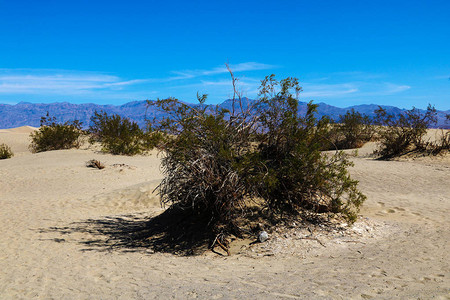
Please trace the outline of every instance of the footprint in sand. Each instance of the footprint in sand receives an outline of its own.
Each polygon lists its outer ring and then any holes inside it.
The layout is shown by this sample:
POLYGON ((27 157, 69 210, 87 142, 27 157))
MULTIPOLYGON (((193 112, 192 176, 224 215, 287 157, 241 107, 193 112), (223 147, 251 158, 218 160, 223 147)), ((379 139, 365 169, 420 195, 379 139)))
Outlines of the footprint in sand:
POLYGON ((382 216, 383 216, 387 214, 394 213, 397 211, 393 209, 385 209, 380 211, 376 214, 382 216))

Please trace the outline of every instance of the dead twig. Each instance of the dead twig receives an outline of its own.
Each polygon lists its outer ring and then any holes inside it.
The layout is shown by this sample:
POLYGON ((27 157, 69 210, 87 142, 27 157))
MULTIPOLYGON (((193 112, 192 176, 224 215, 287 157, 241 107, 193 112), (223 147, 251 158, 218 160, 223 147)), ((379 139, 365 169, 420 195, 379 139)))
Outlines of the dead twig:
POLYGON ((88 167, 100 169, 104 169, 105 167, 105 165, 99 161, 94 159, 91 160, 86 163, 86 167, 88 167))
POLYGON ((225 240, 224 239, 223 233, 219 233, 215 238, 211 246, 211 250, 214 252, 215 252, 214 249, 216 244, 220 246, 220 248, 221 248, 226 252, 228 256, 230 256, 230 252, 228 248, 224 245, 225 240), (222 239, 222 243, 221 241, 222 239))

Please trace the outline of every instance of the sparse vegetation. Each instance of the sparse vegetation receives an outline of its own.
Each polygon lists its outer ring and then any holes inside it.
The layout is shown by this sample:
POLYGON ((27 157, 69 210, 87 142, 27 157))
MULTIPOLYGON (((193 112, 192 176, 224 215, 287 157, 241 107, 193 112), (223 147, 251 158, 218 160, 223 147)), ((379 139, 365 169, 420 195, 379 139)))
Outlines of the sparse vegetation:
POLYGON ((347 149, 360 148, 367 142, 373 140, 375 133, 375 127, 369 116, 360 113, 352 109, 344 115, 340 115, 337 123, 333 125, 330 131, 330 136, 328 149, 347 149))
POLYGON ((90 142, 101 142, 104 151, 114 154, 129 155, 134 155, 139 154, 146 150, 149 150, 155 147, 159 140, 160 135, 151 131, 151 126, 147 132, 143 131, 136 122, 131 121, 116 114, 110 116, 105 112, 95 112, 91 119, 91 124, 89 131, 91 135, 90 142))
POLYGON ((195 218, 195 222, 208 224, 208 231, 219 233, 224 230, 230 232, 237 228, 235 222, 237 215, 245 210, 245 198, 248 193, 246 183, 243 179, 240 171, 245 157, 250 148, 250 142, 249 135, 252 130, 251 116, 242 110, 231 112, 230 118, 225 119, 226 110, 216 107, 212 108, 205 105, 206 95, 197 97, 201 105, 191 106, 171 98, 163 100, 159 100, 152 104, 170 115, 160 123, 159 128, 168 136, 162 146, 164 153, 162 160, 162 168, 165 176, 159 187, 162 203, 172 205, 185 211, 190 219, 189 215, 195 218))
POLYGON ((35 153, 45 151, 65 149, 76 148, 80 147, 81 143, 80 137, 83 133, 82 128, 82 123, 77 120, 63 123, 58 123, 55 117, 50 117, 48 112, 47 115, 40 120, 40 128, 36 131, 30 134, 31 139, 30 150, 35 153))
POLYGON ((259 120, 262 126, 258 147, 258 151, 254 153, 257 157, 253 164, 259 169, 253 176, 254 184, 258 185, 258 194, 262 196, 270 208, 275 212, 281 214, 292 213, 296 214, 304 210, 319 212, 341 213, 348 221, 352 222, 356 220, 356 214, 366 197, 357 190, 357 181, 352 180, 346 169, 353 165, 342 152, 337 152, 333 155, 327 155, 320 152, 324 140, 329 134, 330 127, 328 117, 317 121, 314 116, 317 106, 309 102, 306 114, 303 118, 298 115, 298 101, 290 91, 298 93, 302 90, 296 78, 288 78, 278 82, 274 77, 270 76, 263 81, 260 89, 261 105, 259 120), (279 92, 276 91, 279 86, 279 92))
POLYGON ((433 141, 427 141, 423 142, 419 150, 420 150, 421 153, 432 155, 437 155, 443 153, 447 151, 450 151, 450 131, 448 130, 441 129, 440 131, 436 132, 435 140, 433 141))
POLYGON ((10 158, 14 155, 10 147, 7 145, 3 143, 1 144, 0 145, 0 159, 6 159, 10 158))
POLYGON ((375 153, 384 159, 388 159, 414 151, 425 152, 427 151, 427 143, 423 142, 423 137, 429 127, 437 122, 435 108, 429 105, 425 113, 421 113, 418 109, 414 108, 396 116, 388 113, 381 107, 377 110, 375 112, 377 116, 377 123, 382 126, 379 131, 380 141, 380 147, 375 153))
POLYGON ((350 179, 347 168, 352 165, 341 152, 331 155, 321 153, 321 148, 330 128, 328 118, 316 120, 314 116, 316 105, 309 103, 307 115, 298 117, 298 100, 290 91, 301 92, 296 78, 288 78, 278 82, 273 75, 263 80, 260 92, 260 100, 255 107, 244 107, 240 96, 236 89, 236 81, 231 72, 235 94, 230 110, 205 105, 206 95, 198 96, 199 106, 188 105, 172 98, 157 101, 150 104, 167 113, 168 117, 161 121, 157 127, 167 137, 161 145, 163 151, 162 166, 165 177, 159 186, 162 203, 171 206, 168 212, 184 213, 188 224, 202 224, 205 231, 210 233, 213 242, 226 247, 226 235, 231 234, 239 236, 245 232, 239 220, 249 220, 250 214, 272 219, 287 216, 295 216, 304 211, 319 213, 323 212, 340 214, 350 222, 355 221, 357 212, 365 197, 357 188, 357 181, 350 179))

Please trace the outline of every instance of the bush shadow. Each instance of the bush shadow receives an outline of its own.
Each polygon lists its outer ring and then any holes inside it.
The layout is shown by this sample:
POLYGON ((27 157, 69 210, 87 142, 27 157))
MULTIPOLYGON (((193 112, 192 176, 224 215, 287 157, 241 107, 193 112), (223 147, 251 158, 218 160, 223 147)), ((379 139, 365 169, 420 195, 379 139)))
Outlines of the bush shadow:
MULTIPOLYGON (((208 249, 208 244, 212 241, 213 235, 211 231, 204 229, 209 227, 207 221, 200 217, 196 217, 182 209, 171 207, 159 215, 151 217, 145 217, 138 215, 110 216, 100 219, 90 219, 80 222, 76 222, 64 227, 51 227, 47 229, 41 229, 40 232, 45 233, 55 232, 63 235, 69 235, 77 233, 82 233, 83 237, 75 242, 86 246, 81 251, 90 251, 109 252, 113 251, 132 252, 143 252, 147 253, 158 252, 169 253, 179 255, 194 255, 202 253, 208 249)), ((62 239, 53 239, 59 241, 62 239)))

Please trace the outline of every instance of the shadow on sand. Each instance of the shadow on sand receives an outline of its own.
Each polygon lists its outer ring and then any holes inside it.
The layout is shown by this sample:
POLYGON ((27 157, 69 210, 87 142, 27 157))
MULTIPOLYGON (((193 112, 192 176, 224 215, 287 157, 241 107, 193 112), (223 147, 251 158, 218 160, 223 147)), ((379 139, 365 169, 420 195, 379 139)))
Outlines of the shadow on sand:
MULTIPOLYGON (((177 255, 195 255, 200 254, 207 250, 217 236, 209 225, 210 220, 189 210, 181 209, 173 206, 157 216, 150 217, 137 214, 105 217, 101 219, 90 219, 80 222, 72 222, 69 226, 38 229, 40 233, 57 233, 68 238, 54 238, 49 240, 60 243, 65 242, 75 242, 84 246, 80 251, 90 251, 109 252, 113 251, 153 253, 158 252, 169 253, 177 255)), ((270 223, 266 223, 266 228, 279 225, 287 228, 291 228, 288 224, 293 222, 297 224, 292 226, 308 228, 312 234, 311 230, 330 231, 345 230, 337 223, 332 221, 325 215, 305 211, 296 216, 286 217, 279 220, 274 220, 270 223)), ((254 233, 247 236, 253 236, 262 228, 259 228, 263 219, 256 212, 248 217, 249 224, 258 224, 253 228, 254 233)), ((219 255, 223 255, 212 248, 213 252, 219 255)))
POLYGON ((65 242, 69 240, 73 240, 75 233, 83 233, 82 237, 74 241, 86 246, 81 251, 111 251, 136 252, 163 252, 181 255, 194 255, 205 251, 212 238, 212 234, 205 230, 208 226, 207 222, 199 222, 199 218, 194 218, 181 209, 170 208, 161 214, 153 217, 145 217, 137 215, 131 215, 107 217, 100 219, 90 219, 80 222, 76 222, 64 227, 52 227, 38 230, 42 233, 59 233, 63 235, 73 235, 70 239, 55 238, 54 241, 59 242, 65 242))

